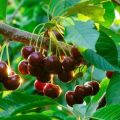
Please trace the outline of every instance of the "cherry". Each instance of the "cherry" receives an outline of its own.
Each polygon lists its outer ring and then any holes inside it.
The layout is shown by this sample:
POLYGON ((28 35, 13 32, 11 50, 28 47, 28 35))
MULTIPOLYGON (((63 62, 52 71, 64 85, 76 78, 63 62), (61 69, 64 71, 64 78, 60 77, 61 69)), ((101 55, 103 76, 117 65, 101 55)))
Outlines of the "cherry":
POLYGON ((57 39, 57 40, 62 41, 63 40, 63 36, 58 32, 59 31, 53 30, 53 32, 55 35, 57 39))
MULTIPOLYGON (((57 39, 57 40, 62 41, 63 40, 63 36, 57 31, 56 30, 52 30, 57 39)), ((46 30, 44 34, 45 37, 49 37, 49 30, 46 30)))
POLYGON ((17 89, 20 85, 20 76, 18 75, 11 75, 13 76, 9 76, 8 79, 3 82, 4 85, 6 89, 10 90, 14 90, 17 89))
POLYGON ((93 91, 93 95, 96 95, 98 92, 100 88, 99 85, 100 84, 96 81, 89 81, 91 82, 87 82, 86 85, 90 85, 92 87, 93 91))
POLYGON ((75 88, 75 94, 77 101, 79 104, 83 103, 83 100, 85 96, 85 89, 83 85, 77 85, 75 88))
POLYGON ((68 91, 65 96, 66 97, 66 101, 69 106, 73 107, 73 105, 77 103, 75 95, 75 92, 73 91, 68 91))
POLYGON ((43 83, 38 80, 36 80, 34 84, 35 89, 40 93, 43 93, 43 90, 45 86, 47 83, 43 83))
POLYGON ((43 62, 44 56, 39 52, 34 52, 28 57, 28 61, 30 65, 35 66, 43 66, 43 62))
POLYGON ((64 70, 58 74, 58 78, 63 82, 68 82, 72 80, 73 78, 73 72, 71 71, 64 71, 64 70))
POLYGON ((73 58, 77 59, 82 57, 82 56, 78 49, 74 46, 71 48, 71 53, 73 58))
POLYGON ((45 68, 49 73, 56 74, 60 72, 61 72, 62 68, 62 66, 57 56, 55 55, 51 55, 53 56, 47 57, 44 59, 44 66, 45 68))
POLYGON ((7 78, 8 74, 8 68, 7 64, 3 61, 0 61, 0 81, 3 82, 3 80, 7 78))
POLYGON ((112 71, 107 71, 106 74, 107 77, 110 78, 111 78, 114 72, 112 71))
POLYGON ((24 60, 20 62, 18 66, 19 71, 20 73, 25 75, 28 74, 28 61, 24 60))
POLYGON ((43 67, 39 66, 33 66, 29 64, 28 65, 28 72, 30 75, 37 76, 43 71, 43 67))
POLYGON ((92 95, 93 94, 93 90, 92 86, 88 85, 84 85, 85 95, 86 96, 92 95))
POLYGON ((70 57, 65 57, 62 63, 62 67, 63 66, 65 71, 71 71, 75 69, 76 65, 76 64, 75 60, 70 57))
POLYGON ((71 48, 71 52, 72 58, 76 60, 76 63, 79 67, 80 64, 84 63, 83 57, 82 56, 78 49, 74 46, 71 48))
POLYGON ((32 46, 26 46, 22 48, 21 53, 24 58, 27 59, 30 54, 34 52, 35 52, 35 48, 32 46))
POLYGON ((61 90, 59 86, 57 85, 51 84, 49 83, 45 85, 44 90, 43 89, 44 95, 45 95, 49 97, 55 99, 53 98, 57 98, 60 94, 61 90))
POLYGON ((44 83, 45 82, 47 82, 51 80, 51 75, 47 72, 43 70, 44 71, 42 71, 36 76, 38 80, 44 83))

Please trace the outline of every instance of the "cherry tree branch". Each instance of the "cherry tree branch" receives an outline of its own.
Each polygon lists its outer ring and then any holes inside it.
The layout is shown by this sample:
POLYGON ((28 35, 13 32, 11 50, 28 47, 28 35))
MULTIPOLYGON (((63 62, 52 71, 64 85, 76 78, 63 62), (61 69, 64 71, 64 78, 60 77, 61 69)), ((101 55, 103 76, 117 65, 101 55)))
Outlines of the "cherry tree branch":
MULTIPOLYGON (((6 38, 8 38, 10 42, 10 40, 12 40, 18 42, 20 42, 24 44, 29 45, 31 39, 31 42, 34 47, 36 45, 36 41, 39 37, 38 45, 40 44, 42 39, 43 39, 42 48, 47 49, 49 45, 49 38, 43 37, 45 38, 42 38, 36 34, 33 34, 29 32, 22 30, 21 30, 17 28, 15 28, 11 26, 4 23, 0 23, 0 34, 6 38)), ((56 46, 56 44, 52 42, 52 51, 54 52, 56 51, 56 47, 60 47, 59 48, 60 52, 63 52, 63 48, 64 50, 68 55, 69 53, 70 48, 71 50, 71 46, 63 42, 58 41, 58 45, 56 46)))

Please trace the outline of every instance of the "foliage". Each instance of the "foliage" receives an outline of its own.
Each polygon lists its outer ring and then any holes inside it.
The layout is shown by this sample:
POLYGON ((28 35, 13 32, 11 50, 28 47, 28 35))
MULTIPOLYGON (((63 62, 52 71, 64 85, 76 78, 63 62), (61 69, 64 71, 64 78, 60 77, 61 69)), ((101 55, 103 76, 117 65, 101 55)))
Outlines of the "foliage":
MULTIPOLYGON (((119 15, 119 6, 111 0, 20 0, 0 0, 0 22, 5 22, 12 26, 32 33, 33 31, 37 34, 39 34, 39 29, 34 29, 37 25, 43 23, 46 25, 46 29, 48 28, 52 28, 54 29, 56 25, 60 25, 64 32, 64 43, 72 45, 76 45, 79 49, 87 63, 92 66, 86 66, 82 69, 83 77, 79 76, 70 82, 68 83, 64 83, 60 82, 56 76, 55 80, 55 84, 59 84, 62 89, 62 95, 56 99, 52 99, 41 95, 36 92, 34 88, 34 82, 35 78, 28 75, 24 75, 20 74, 18 70, 18 66, 19 62, 23 59, 20 54, 23 44, 12 41, 9 42, 9 54, 11 66, 14 71, 21 76, 24 81, 22 85, 18 90, 14 91, 6 91, 0 82, 0 120, 33 120, 37 119, 44 120, 75 120, 79 119, 108 120, 118 120, 120 117, 119 111, 120 109, 120 93, 119 95, 120 87, 120 38, 120 18, 116 18, 116 11, 119 15), (75 104, 73 108, 68 106, 65 100, 65 93, 70 90, 74 90, 75 86, 91 80, 91 77, 100 83, 101 88, 97 95, 90 97, 86 97, 84 100, 84 104, 75 104), (99 104, 101 100, 105 94, 107 104, 103 108, 98 109, 99 104), (106 71, 113 71, 114 73, 111 79, 106 78, 106 71)), ((4 46, 5 43, 4 38, 1 34, 0 37, 0 47, 4 46)), ((6 52, 4 50, 2 59, 7 62, 8 57, 6 52)), ((76 68, 76 72, 80 71, 76 68)))

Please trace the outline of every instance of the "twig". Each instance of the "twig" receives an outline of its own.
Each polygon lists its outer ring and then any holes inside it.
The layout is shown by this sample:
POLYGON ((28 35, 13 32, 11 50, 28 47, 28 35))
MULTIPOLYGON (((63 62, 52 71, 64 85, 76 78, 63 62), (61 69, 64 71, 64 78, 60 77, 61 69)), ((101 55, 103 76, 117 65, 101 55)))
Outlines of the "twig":
MULTIPOLYGON (((0 34, 9 39, 9 40, 13 40, 17 42, 20 42, 24 44, 29 45, 30 39, 31 41, 31 35, 32 37, 32 45, 36 46, 35 45, 35 42, 39 36, 40 35, 29 33, 31 32, 24 31, 13 27, 4 23, 0 23, 0 34)), ((62 49, 64 49, 67 54, 69 54, 69 50, 71 49, 71 46, 67 44, 66 44, 63 42, 58 41, 59 46, 61 46, 60 48, 60 52, 63 53, 62 49)), ((47 48, 49 44, 49 39, 48 37, 44 37, 43 43, 41 47, 45 49, 47 49, 47 48)), ((53 41, 52 44, 52 51, 55 52, 56 52, 56 46, 57 48, 56 43, 55 45, 53 41)), ((40 45, 40 42, 42 39, 40 36, 38 44, 39 43, 40 45)))

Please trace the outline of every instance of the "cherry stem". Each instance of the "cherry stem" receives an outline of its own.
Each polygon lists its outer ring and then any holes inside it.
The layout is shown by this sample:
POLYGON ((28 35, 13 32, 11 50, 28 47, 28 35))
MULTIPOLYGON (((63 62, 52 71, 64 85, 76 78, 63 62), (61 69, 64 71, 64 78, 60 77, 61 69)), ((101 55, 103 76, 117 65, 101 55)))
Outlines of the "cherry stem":
POLYGON ((31 36, 29 45, 31 46, 32 44, 33 35, 37 29, 39 27, 45 25, 45 23, 41 23, 43 24, 38 24, 34 29, 31 36))
MULTIPOLYGON (((39 37, 37 39, 36 43, 36 47, 37 49, 39 38, 41 37, 41 33, 44 28, 44 24, 41 29, 40 29, 38 33, 39 37)), ((41 47, 42 45, 43 39, 41 39, 40 45, 40 49, 41 51, 41 47)))
POLYGON ((91 81, 92 81, 94 70, 94 66, 92 64, 91 69, 91 81))
POLYGON ((6 43, 6 51, 8 63, 8 66, 11 67, 9 54, 9 43, 6 43))
POLYGON ((50 79, 51 84, 54 84, 54 76, 55 75, 51 74, 51 81, 50 79))
POLYGON ((6 44, 5 42, 4 45, 2 47, 1 51, 0 60, 2 60, 2 58, 4 51, 6 44))
POLYGON ((49 45, 49 51, 51 55, 51 42, 52 38, 51 40, 51 34, 49 34, 50 38, 49 45))

